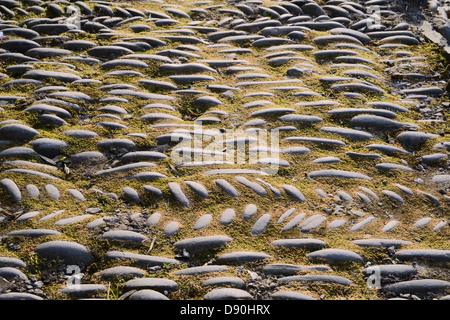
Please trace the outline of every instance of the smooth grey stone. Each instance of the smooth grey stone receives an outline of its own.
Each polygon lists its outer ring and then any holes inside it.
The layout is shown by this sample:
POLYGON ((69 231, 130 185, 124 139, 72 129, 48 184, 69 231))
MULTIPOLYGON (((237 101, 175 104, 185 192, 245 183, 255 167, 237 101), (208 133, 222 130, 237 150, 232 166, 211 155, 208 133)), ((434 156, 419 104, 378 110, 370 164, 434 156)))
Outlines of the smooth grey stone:
POLYGON ((167 178, 167 176, 157 172, 152 172, 144 171, 146 172, 141 172, 128 177, 126 178, 129 179, 133 179, 145 181, 151 181, 163 178, 167 178))
POLYGON ((152 89, 169 90, 177 90, 178 88, 177 86, 169 82, 164 81, 160 81, 149 79, 142 79, 137 81, 144 86, 146 88, 152 89))
POLYGON ((234 264, 241 263, 258 261, 266 259, 271 257, 270 255, 263 253, 259 252, 245 251, 234 251, 236 252, 227 253, 220 256, 215 259, 214 263, 217 264, 234 264))
POLYGON ((295 155, 309 153, 311 150, 309 148, 303 147, 288 147, 282 149, 281 152, 287 154, 291 154, 295 155))
POLYGON ((88 224, 87 224, 86 228, 89 230, 94 229, 106 223, 104 219, 103 218, 99 218, 99 219, 94 220, 88 224))
POLYGON ((11 172, 12 173, 17 173, 21 174, 30 175, 36 176, 52 180, 60 180, 60 179, 54 176, 37 171, 25 169, 10 169, 2 171, 5 173, 11 172))
POLYGON ((296 276, 293 276, 283 277, 277 280, 282 284, 287 284, 293 282, 303 282, 312 283, 321 282, 326 283, 337 284, 345 286, 349 286, 353 284, 354 283, 350 280, 346 278, 340 276, 328 275, 300 275, 296 276))
POLYGON ((195 229, 193 230, 198 230, 204 228, 208 226, 212 219, 212 215, 210 214, 204 214, 198 219, 197 220, 194 224, 193 228, 195 229))
POLYGON ((104 160, 106 160, 106 156, 102 153, 95 151, 84 151, 86 152, 82 152, 72 155, 70 158, 71 164, 74 165, 79 165, 91 162, 100 162, 104 160))
POLYGON ((33 249, 37 254, 49 260, 54 260, 59 259, 63 261, 67 264, 74 265, 79 265, 80 263, 86 266, 90 264, 92 260, 92 256, 88 249, 82 245, 75 242, 63 241, 51 241, 40 244, 33 249))
POLYGON ((363 263, 364 259, 356 253, 352 251, 341 249, 324 249, 316 251, 306 254, 306 258, 313 260, 325 260, 331 262, 350 262, 363 263))
POLYGON ((244 288, 245 286, 245 282, 241 278, 235 277, 215 277, 206 280, 201 283, 201 287, 220 286, 228 286, 236 288, 244 288))
POLYGON ((339 158, 333 157, 320 157, 322 158, 318 158, 312 161, 312 163, 339 163, 341 160, 339 158))
POLYGON ((206 294, 203 298, 205 300, 253 300, 253 298, 251 294, 241 289, 233 288, 216 288, 206 294))
POLYGON ((374 108, 379 109, 383 109, 388 110, 394 112, 404 113, 408 113, 410 112, 408 108, 404 107, 394 103, 384 102, 368 102, 367 105, 374 108))
POLYGON ((173 74, 195 73, 208 72, 216 73, 218 72, 214 69, 206 65, 199 63, 187 63, 185 64, 162 64, 159 68, 160 71, 164 73, 173 74))
POLYGON ((0 267, 9 267, 16 268, 27 269, 27 265, 21 259, 10 257, 0 257, 0 267))
POLYGON ((325 271, 331 271, 330 267, 323 265, 316 265, 308 266, 291 264, 279 263, 275 263, 271 264, 266 264, 262 269, 263 274, 272 275, 276 276, 281 275, 287 276, 294 275, 300 272, 311 271, 316 271, 320 272, 325 271))
POLYGON ((320 214, 316 214, 312 216, 307 218, 300 226, 300 228, 301 232, 309 232, 314 229, 318 228, 327 218, 324 216, 320 214))
POLYGON ((26 221, 40 214, 42 212, 38 211, 32 211, 25 213, 20 216, 16 219, 16 221, 21 222, 26 221))
POLYGON ((410 154, 409 152, 403 149, 393 146, 389 145, 375 144, 371 144, 366 146, 369 150, 377 150, 387 155, 393 155, 397 153, 410 154))
POLYGON ((54 185, 50 184, 46 184, 44 188, 52 200, 58 201, 60 198, 60 193, 58 189, 54 185))
POLYGON ((284 222, 283 221, 294 213, 295 213, 296 209, 297 208, 292 208, 286 211, 281 215, 277 221, 277 224, 284 222))
POLYGON ((356 240, 352 240, 352 244, 353 243, 359 246, 366 247, 393 247, 397 249, 404 245, 408 245, 413 243, 412 242, 403 240, 391 239, 360 239, 356 240))
POLYGON ((306 115, 294 114, 290 114, 288 115, 284 115, 279 118, 280 121, 285 122, 292 122, 309 123, 313 123, 311 124, 322 122, 323 120, 322 118, 315 116, 306 115))
POLYGON ((27 185, 26 186, 26 190, 29 195, 33 198, 35 199, 39 199, 40 193, 39 189, 34 185, 33 184, 29 184, 27 185))
POLYGON ((255 178, 256 181, 261 183, 272 191, 272 192, 276 197, 280 197, 281 196, 281 192, 276 188, 274 187, 270 184, 259 178, 255 178))
POLYGON ((263 197, 266 195, 266 191, 262 186, 255 182, 253 182, 242 176, 238 176, 234 178, 236 179, 235 180, 240 183, 252 190, 257 194, 263 197))
POLYGON ((365 227, 366 225, 370 223, 376 219, 374 216, 371 216, 359 222, 354 225, 349 230, 353 232, 358 231, 365 227))
POLYGON ((73 217, 71 217, 59 220, 55 222, 55 226, 63 226, 70 225, 88 218, 92 216, 89 214, 84 214, 86 215, 81 215, 73 217))
POLYGON ((413 226, 416 228, 422 228, 429 224, 432 220, 432 218, 428 217, 424 217, 426 218, 422 218, 416 221, 413 226))
MULTIPOLYGON (((40 159, 40 157, 38 153, 31 149, 27 147, 13 147, 0 151, 0 159, 9 158, 33 158, 40 159)), ((15 163, 19 164, 25 164, 26 162, 27 161, 18 162, 22 160, 12 160, 8 161, 1 162, 3 163, 1 164, 11 164, 15 163)), ((27 162, 31 165, 39 166, 39 163, 27 162)))
POLYGON ((140 60, 128 59, 122 58, 124 59, 118 59, 112 60, 105 62, 99 66, 102 69, 110 69, 118 67, 127 67, 143 69, 149 68, 148 64, 140 60))
POLYGON ((438 262, 450 262, 450 250, 432 249, 406 249, 402 250, 396 252, 395 257, 401 261, 427 260, 438 262))
POLYGON ((0 86, 0 87, 5 88, 9 88, 19 86, 42 86, 43 84, 43 82, 37 80, 29 79, 16 79, 18 80, 13 80, 5 83, 0 86))
MULTIPOLYGON (((288 231, 296 227, 300 222, 306 215, 305 213, 301 213, 297 215, 286 224, 281 230, 281 232, 282 232, 288 231)), ((283 214, 283 216, 277 221, 279 221, 286 215, 284 214, 288 214, 289 211, 288 211, 283 214)))
POLYGON ((398 164, 388 163, 378 163, 380 164, 376 164, 374 167, 381 170, 395 170, 410 171, 414 171, 413 169, 407 166, 398 164))
POLYGON ((337 193, 340 199, 346 202, 352 202, 354 200, 353 197, 352 197, 347 193, 341 190, 342 191, 338 191, 337 193))
POLYGON ((356 159, 360 158, 375 159, 379 159, 384 158, 380 155, 376 154, 368 154, 352 152, 346 152, 345 154, 350 157, 352 158, 356 158, 356 159))
POLYGON ((136 290, 149 289, 157 291, 157 292, 174 291, 178 290, 179 286, 175 281, 163 278, 143 278, 139 279, 133 279, 126 282, 124 287, 128 290, 136 290))
POLYGON ((342 170, 318 170, 320 171, 315 171, 308 173, 308 176, 313 179, 318 178, 337 178, 350 179, 354 179, 371 180, 372 178, 362 174, 354 172, 342 170))
POLYGON ((337 229, 343 226, 347 223, 347 221, 342 219, 337 219, 330 222, 330 224, 328 226, 329 229, 337 229))
POLYGON ((154 151, 135 151, 133 152, 129 152, 122 156, 121 158, 121 162, 132 162, 138 160, 157 160, 166 159, 167 157, 166 155, 160 152, 154 151))
POLYGON ((23 78, 38 80, 54 79, 60 81, 67 83, 69 83, 73 82, 77 80, 81 80, 81 77, 75 74, 70 73, 66 72, 53 71, 45 70, 31 70, 26 72, 23 76, 23 78))
POLYGON ((441 221, 433 227, 433 231, 436 232, 437 232, 443 228, 444 227, 448 225, 448 222, 446 221, 441 221))
POLYGON ((101 284, 78 284, 76 285, 68 285, 60 290, 61 293, 69 296, 82 297, 86 297, 91 296, 97 294, 101 294, 107 291, 107 287, 101 284))
POLYGON ((371 38, 367 35, 363 33, 356 30, 345 28, 337 28, 330 30, 331 35, 332 34, 339 34, 348 35, 358 39, 359 40, 364 44, 366 44, 370 42, 371 40, 371 38))
POLYGON ((393 119, 397 117, 396 113, 393 112, 388 110, 376 109, 354 108, 340 108, 338 109, 334 109, 327 112, 327 113, 336 116, 338 116, 343 115, 341 116, 360 114, 371 114, 384 117, 387 118, 393 119))
POLYGON ((130 187, 126 187, 122 188, 122 191, 126 199, 127 199, 137 204, 140 203, 140 198, 138 193, 137 192, 137 191, 130 187))
POLYGON ((192 267, 191 267, 184 269, 179 270, 174 272, 173 275, 179 276, 190 275, 198 275, 216 272, 225 272, 229 271, 228 267, 223 266, 205 265, 206 266, 192 267))
POLYGON ((18 278, 28 282, 28 279, 26 275, 21 271, 13 267, 0 267, 0 277, 4 278, 6 280, 13 280, 14 278, 18 278))
POLYGON ((258 235, 264 232, 264 231, 267 227, 269 224, 271 219, 271 215, 267 213, 263 215, 256 221, 251 230, 251 234, 254 235, 258 235))
POLYGON ((274 293, 270 296, 270 298, 276 300, 318 300, 315 298, 301 293, 290 291, 278 291, 274 293))
POLYGON ((62 108, 46 104, 33 104, 33 105, 25 109, 24 111, 33 113, 46 114, 54 114, 61 118, 69 119, 73 116, 66 110, 62 108))
POLYGON ((8 40, 3 42, 2 44, 2 48, 11 52, 17 53, 21 53, 23 54, 29 50, 35 48, 39 48, 40 46, 38 43, 32 40, 26 39, 11 39, 13 40, 8 40))
POLYGON ((65 209, 60 209, 62 210, 58 210, 51 212, 53 213, 48 214, 45 216, 39 219, 38 222, 41 222, 46 221, 53 218, 57 216, 65 211, 65 209))
POLYGON ((383 227, 382 231, 385 232, 389 232, 393 230, 399 223, 399 221, 395 220, 393 220, 386 223, 387 224, 383 227))
POLYGON ((131 54, 135 53, 131 50, 120 46, 109 45, 111 46, 99 46, 88 49, 87 52, 90 55, 99 58, 104 58, 115 59, 123 55, 127 54, 131 54))
POLYGON ((6 293, 0 294, 0 300, 45 300, 41 297, 33 294, 22 292, 9 292, 11 293, 6 293))
POLYGON ((151 122, 161 120, 171 120, 182 121, 182 119, 176 116, 170 114, 164 113, 149 113, 142 115, 140 118, 143 120, 151 122))
POLYGON ((57 57, 66 56, 71 54, 72 53, 70 50, 55 48, 34 48, 29 50, 24 53, 25 55, 30 56, 34 58, 41 59, 57 57))
POLYGON ((7 178, 3 178, 5 179, 0 180, 0 185, 9 195, 13 200, 16 203, 21 201, 22 199, 22 195, 19 188, 13 180, 7 178))
POLYGON ((148 185, 144 185, 142 186, 145 191, 159 198, 161 198, 163 195, 162 191, 159 189, 153 186, 148 185))
POLYGON ((185 250, 190 253, 193 254, 197 253, 214 248, 220 247, 224 245, 233 241, 233 239, 227 236, 218 235, 214 236, 196 237, 181 240, 175 243, 174 247, 179 250, 185 250))
POLYGON ((211 76, 207 75, 204 75, 199 74, 195 75, 173 75, 168 77, 169 79, 174 81, 175 83, 186 84, 197 82, 208 81, 217 81, 217 79, 211 76))
POLYGON ((185 181, 185 184, 200 196, 205 199, 208 199, 209 197, 208 191, 207 190, 204 186, 199 183, 192 181, 185 181))
POLYGON ((257 208, 255 204, 249 204, 244 208, 243 215, 243 219, 246 220, 247 220, 254 216, 257 212, 257 208))
POLYGON ((403 132, 396 136, 397 141, 404 147, 407 148, 412 148, 416 146, 417 145, 422 144, 429 140, 430 139, 439 137, 438 135, 424 132, 403 132))
POLYGON ((98 135, 96 132, 89 130, 81 130, 77 129, 75 130, 70 130, 64 131, 64 133, 65 135, 73 138, 82 139, 90 139, 98 137, 98 135))
POLYGON ((372 139, 378 139, 378 137, 368 132, 363 131, 361 130, 357 130, 338 127, 321 127, 320 130, 324 132, 336 134, 350 139, 356 141, 360 141, 372 139))
POLYGON ((220 220, 220 224, 223 225, 227 225, 232 222, 232 221, 236 215, 234 209, 229 208, 225 210, 224 210, 222 214, 221 215, 220 220))
POLYGON ((403 204, 404 202, 403 198, 399 195, 393 191, 389 190, 382 190, 382 193, 386 195, 392 199, 398 202, 399 203, 403 204))
POLYGON ((148 240, 148 238, 142 234, 133 231, 125 230, 112 230, 106 232, 100 236, 102 238, 107 240, 125 242, 137 243, 140 244, 148 240))
MULTIPOLYGON (((235 30, 244 31, 250 33, 255 33, 266 28, 273 27, 278 27, 282 25, 280 21, 276 20, 266 20, 264 21, 255 21, 247 23, 242 23, 234 27, 235 30)), ((268 35, 264 34, 265 38, 266 37, 268 35)), ((260 39, 255 40, 256 41, 260 39)))
MULTIPOLYGON (((114 267, 102 270, 98 274, 101 278, 106 280, 118 278, 129 278, 127 277, 139 278, 143 277, 145 275, 145 271, 141 269, 133 267, 123 266, 117 266, 119 267, 114 267)), ((129 280, 131 281, 125 282, 127 283, 134 280, 129 280)), ((141 279, 137 279, 135 280, 139 280, 141 279)))
POLYGON ((227 181, 223 179, 218 179, 216 180, 215 181, 216 185, 220 188, 225 192, 233 197, 238 197, 239 194, 237 190, 227 181))
POLYGON ((392 265, 381 265, 371 266, 362 270, 362 273, 367 276, 373 274, 375 268, 379 271, 381 276, 394 276, 399 279, 404 279, 414 275, 418 273, 418 270, 414 267, 409 265, 396 264, 392 265))
POLYGON ((39 138, 29 143, 29 145, 33 147, 38 153, 50 158, 53 158, 64 153, 65 151, 69 146, 70 145, 61 140, 46 138, 39 138))
POLYGON ((38 59, 33 58, 26 56, 21 53, 1 53, 0 56, 0 61, 13 61, 17 63, 32 62, 38 61, 38 59))
POLYGON ((383 290, 394 293, 399 294, 403 294, 407 293, 412 294, 425 294, 429 292, 435 293, 438 292, 444 292, 450 288, 450 282, 442 280, 428 279, 420 279, 418 280, 413 280, 398 282, 383 287, 383 290))
POLYGON ((170 182, 169 181, 168 186, 171 192, 177 201, 183 206, 187 208, 190 207, 190 203, 189 200, 183 192, 179 184, 175 182, 170 182))
MULTIPOLYGON (((433 154, 425 155, 419 158, 421 161, 422 162, 426 164, 431 164, 444 160, 448 159, 448 155, 444 153, 435 153, 433 154)), ((444 176, 442 175, 438 175, 434 177, 433 176, 433 181, 437 180, 439 180, 440 179, 435 177, 437 177, 444 176)), ((444 177, 441 178, 444 179, 444 177)))
POLYGON ((339 140, 333 139, 329 139, 310 137, 299 137, 296 136, 292 137, 288 137, 283 139, 283 140, 288 141, 292 141, 297 142, 297 141, 314 143, 315 144, 331 146, 346 146, 345 142, 339 140))
POLYGON ((294 186, 285 184, 283 185, 282 186, 283 190, 291 197, 295 199, 300 202, 306 202, 306 198, 305 197, 299 189, 294 186))
POLYGON ((173 236, 174 235, 178 232, 180 225, 178 222, 174 221, 168 223, 164 229, 164 231, 165 235, 169 236, 173 236))
POLYGON ((151 168, 156 167, 156 164, 149 162, 138 162, 134 163, 128 164, 125 165, 109 169, 102 170, 98 171, 93 175, 97 176, 101 176, 113 174, 119 172, 120 172, 137 169, 140 168, 151 168))
POLYGON ((71 40, 64 42, 61 46, 62 48, 73 51, 83 51, 97 46, 98 45, 94 42, 85 40, 71 40))
POLYGON ((352 92, 356 91, 360 91, 373 93, 384 94, 384 91, 376 86, 363 84, 364 83, 346 83, 344 84, 335 84, 330 87, 332 90, 341 91, 348 91, 352 92))
POLYGON ((419 193, 425 195, 427 199, 431 200, 435 205, 439 206, 440 204, 440 203, 439 199, 434 196, 434 195, 421 191, 419 191, 419 193))
POLYGON ((360 192, 355 192, 356 196, 357 194, 359 198, 364 202, 368 204, 370 204, 372 202, 369 197, 368 197, 364 194, 360 192))
POLYGON ((132 140, 124 138, 118 138, 116 139, 104 139, 97 143, 97 146, 100 150, 109 152, 114 149, 125 149, 129 152, 135 151, 137 147, 136 146, 136 145, 132 140))
POLYGON ((156 225, 160 220, 162 216, 162 214, 158 212, 155 212, 147 219, 146 224, 149 227, 156 225))
POLYGON ((143 254, 138 254, 129 252, 115 251, 110 251, 105 254, 105 258, 112 259, 122 259, 126 260, 133 261, 137 264, 143 266, 164 266, 164 264, 179 264, 180 262, 174 259, 162 257, 143 254))
POLYGON ((310 251, 312 251, 320 249, 326 246, 326 244, 324 241, 316 239, 304 239, 298 238, 300 239, 285 239, 275 240, 271 242, 271 244, 276 246, 290 248, 304 249, 310 251))
MULTIPOLYGON (((20 27, 9 27, 1 30, 6 35, 10 35, 10 34, 18 37, 28 39, 32 39, 38 37, 39 37, 39 33, 35 31, 26 28, 20 27)), ((25 48, 21 48, 20 50, 25 50, 25 48)))
POLYGON ((409 89, 401 90, 401 93, 407 95, 422 95, 437 96, 442 94, 443 92, 443 90, 441 88, 437 87, 422 87, 424 88, 409 89))
POLYGON ((28 126, 20 124, 16 124, 14 123, 12 124, 7 124, 1 127, 0 130, 0 137, 1 137, 8 140, 16 141, 20 141, 22 142, 30 140, 34 137, 40 134, 38 131, 28 126))
POLYGON ((333 59, 339 56, 343 56, 360 55, 359 53, 352 50, 336 49, 328 49, 326 50, 320 50, 316 52, 313 54, 315 58, 320 60, 333 59))

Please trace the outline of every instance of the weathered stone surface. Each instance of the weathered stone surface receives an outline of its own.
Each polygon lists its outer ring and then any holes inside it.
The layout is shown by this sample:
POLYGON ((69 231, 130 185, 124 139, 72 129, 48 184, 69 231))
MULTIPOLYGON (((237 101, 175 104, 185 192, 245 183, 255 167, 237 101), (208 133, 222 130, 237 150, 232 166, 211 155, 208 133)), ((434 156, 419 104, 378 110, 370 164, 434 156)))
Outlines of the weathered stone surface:
POLYGON ((307 254, 306 257, 312 260, 325 260, 331 262, 350 262, 363 263, 364 261, 362 257, 356 253, 352 251, 341 249, 324 249, 316 251, 307 254))
POLYGON ((224 245, 234 240, 227 236, 216 235, 218 236, 195 237, 195 238, 184 239, 179 241, 174 244, 174 247, 180 250, 185 250, 191 253, 196 253, 213 248, 219 247, 224 245))
POLYGON ((88 249, 82 245, 75 242, 65 241, 51 241, 40 244, 33 249, 36 253, 48 260, 54 260, 58 259, 63 261, 67 264, 73 265, 77 265, 82 264, 86 266, 90 264, 92 260, 92 255, 88 249))

